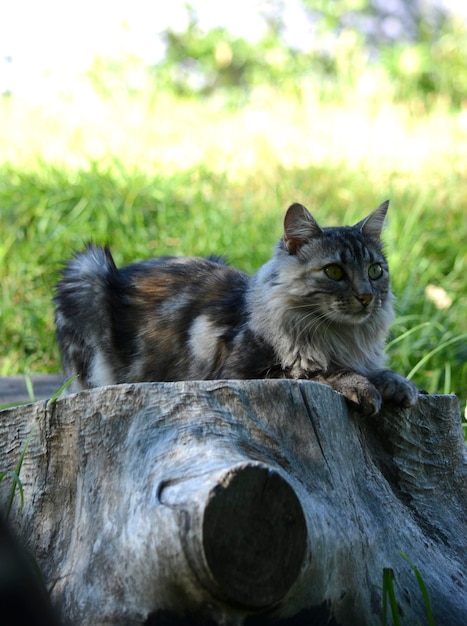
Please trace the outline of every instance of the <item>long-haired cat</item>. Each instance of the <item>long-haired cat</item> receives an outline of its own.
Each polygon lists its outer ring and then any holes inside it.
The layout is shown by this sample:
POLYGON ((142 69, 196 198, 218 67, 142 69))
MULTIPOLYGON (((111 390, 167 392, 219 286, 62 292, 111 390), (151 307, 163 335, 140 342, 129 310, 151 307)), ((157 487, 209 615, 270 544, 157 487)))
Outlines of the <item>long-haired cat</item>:
POLYGON ((384 345, 393 315, 393 299, 387 262, 383 252, 381 234, 389 202, 385 202, 364 219, 353 226, 321 228, 304 206, 295 203, 286 211, 283 236, 275 248, 273 257, 252 276, 227 266, 220 258, 153 258, 118 269, 108 248, 90 245, 65 266, 55 294, 57 334, 66 376, 79 375, 71 391, 123 382, 191 380, 198 379, 305 378, 328 384, 367 414, 378 413, 384 400, 405 406, 413 405, 418 397, 416 387, 401 376, 384 368, 384 345))

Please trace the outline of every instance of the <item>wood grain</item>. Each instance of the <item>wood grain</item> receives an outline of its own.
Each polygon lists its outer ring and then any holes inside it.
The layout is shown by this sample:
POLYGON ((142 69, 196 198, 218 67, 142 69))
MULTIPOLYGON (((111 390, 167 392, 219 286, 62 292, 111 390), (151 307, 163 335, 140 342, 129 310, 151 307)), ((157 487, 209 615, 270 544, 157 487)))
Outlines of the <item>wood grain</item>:
MULTIPOLYGON (((182 623, 241 624, 272 623, 302 614, 313 624, 381 625, 383 567, 394 570, 396 595, 405 623, 425 623, 426 609, 413 569, 399 554, 403 551, 420 570, 430 595, 435 623, 464 626, 467 613, 467 461, 458 401, 454 396, 422 396, 414 409, 385 408, 380 415, 367 419, 349 409, 340 395, 325 386, 310 381, 264 380, 147 383, 100 388, 63 398, 51 406, 41 402, 0 412, 0 467, 15 467, 29 433, 33 431, 20 476, 24 485, 24 507, 21 513, 16 499, 11 522, 35 554, 48 584, 55 583, 52 598, 64 625, 158 624, 158 616, 176 616, 182 623)), ((0 504, 7 500, 10 484, 0 482, 0 504)))

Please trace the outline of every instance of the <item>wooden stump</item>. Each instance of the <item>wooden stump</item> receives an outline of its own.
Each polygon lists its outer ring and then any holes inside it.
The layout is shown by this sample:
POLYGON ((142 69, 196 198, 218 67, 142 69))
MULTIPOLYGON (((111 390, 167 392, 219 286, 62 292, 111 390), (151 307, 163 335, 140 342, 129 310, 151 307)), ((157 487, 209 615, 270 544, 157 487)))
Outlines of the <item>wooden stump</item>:
MULTIPOLYGON (((52 600, 64 625, 149 625, 173 623, 254 625, 268 623, 363 625, 381 625, 383 568, 393 569, 395 590, 404 624, 426 622, 426 606, 412 567, 399 553, 406 554, 422 575, 429 594, 436 625, 465 626, 467 611, 467 459, 457 399, 453 396, 422 396, 416 409, 386 408, 380 416, 367 419, 348 409, 340 395, 326 387, 309 381, 268 380, 147 383, 100 388, 67 397, 50 406, 45 401, 0 412, 0 468, 14 469, 31 429, 32 434, 20 475, 24 486, 24 509, 20 511, 17 497, 10 523, 35 554, 48 585, 53 585, 52 600)), ((0 482, 0 500, 5 504, 11 484, 0 482)))

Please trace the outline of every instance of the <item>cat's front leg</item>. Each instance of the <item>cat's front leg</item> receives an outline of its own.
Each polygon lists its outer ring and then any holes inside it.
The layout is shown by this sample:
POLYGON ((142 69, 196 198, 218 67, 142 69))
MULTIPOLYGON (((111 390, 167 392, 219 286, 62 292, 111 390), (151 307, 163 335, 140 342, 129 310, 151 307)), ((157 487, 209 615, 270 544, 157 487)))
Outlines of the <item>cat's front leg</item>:
POLYGON ((374 415, 380 412, 382 405, 382 396, 376 387, 367 377, 352 371, 341 371, 330 374, 322 372, 309 377, 330 386, 336 391, 342 394, 350 403, 358 408, 364 415, 374 415))
POLYGON ((368 378, 378 390, 384 400, 404 407, 410 407, 416 404, 418 396, 418 390, 413 383, 396 373, 389 370, 378 370, 377 372, 370 374, 368 378))

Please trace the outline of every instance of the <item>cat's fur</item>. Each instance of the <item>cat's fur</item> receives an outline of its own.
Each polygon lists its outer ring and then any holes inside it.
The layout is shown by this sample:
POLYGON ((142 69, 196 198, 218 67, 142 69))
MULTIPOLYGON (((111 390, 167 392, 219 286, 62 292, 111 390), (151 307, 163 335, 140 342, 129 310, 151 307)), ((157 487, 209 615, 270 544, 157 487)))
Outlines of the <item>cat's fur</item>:
POLYGON ((125 382, 234 378, 308 378, 328 384, 367 413, 378 413, 383 399, 406 406, 416 403, 417 390, 408 380, 384 368, 384 345, 393 316, 392 296, 387 262, 384 255, 381 233, 389 202, 385 202, 366 218, 354 226, 321 228, 303 205, 294 204, 288 209, 284 221, 284 235, 277 245, 272 259, 251 276, 229 267, 219 258, 154 258, 117 269, 108 248, 91 245, 66 265, 55 294, 57 334, 66 376, 79 375, 72 390, 125 382))

